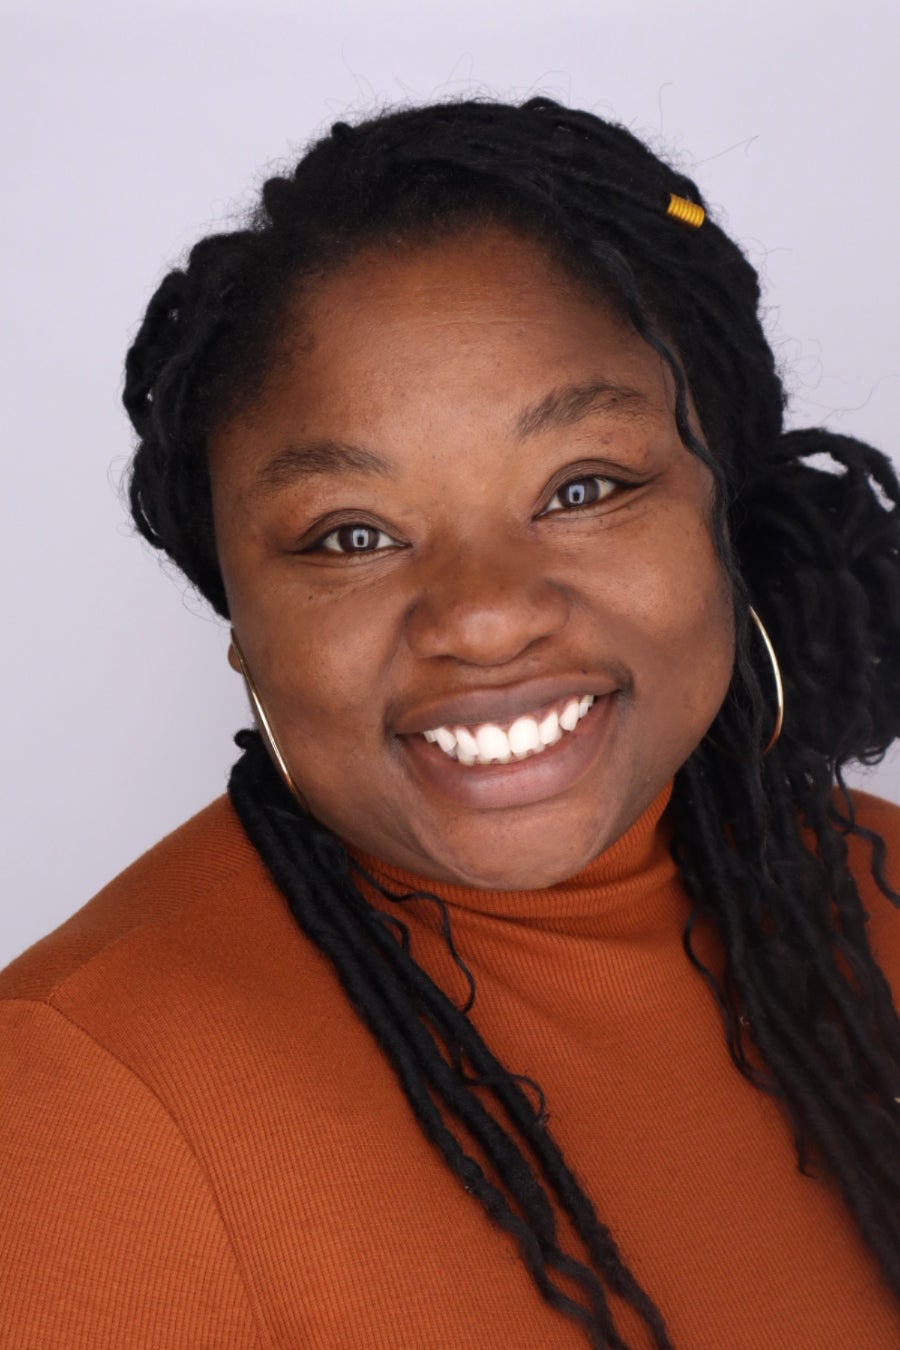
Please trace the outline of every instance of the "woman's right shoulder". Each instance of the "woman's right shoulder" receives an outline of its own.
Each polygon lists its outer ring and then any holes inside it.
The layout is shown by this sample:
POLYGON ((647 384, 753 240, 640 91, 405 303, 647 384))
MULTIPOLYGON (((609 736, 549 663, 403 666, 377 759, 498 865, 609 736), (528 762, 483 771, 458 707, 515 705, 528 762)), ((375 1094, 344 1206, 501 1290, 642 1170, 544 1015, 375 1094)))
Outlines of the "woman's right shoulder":
POLYGON ((261 1057, 293 1036, 298 1057, 334 1055, 329 1036, 345 1000, 330 964, 303 933, 227 799, 218 800, 143 856, 56 930, 27 950, 0 974, 0 1104, 0 1133, 5 1110, 39 1110, 57 1075, 57 1064, 71 1060, 77 1045, 83 1072, 71 1079, 88 1115, 99 1110, 122 1069, 154 1097, 178 1120, 201 1119, 214 1086, 256 1072, 261 1057), (30 1100, 21 1084, 25 1074, 30 1100))
POLYGON ((166 933, 173 935, 192 913, 209 906, 223 911, 249 892, 264 891, 271 885, 258 855, 246 837, 227 797, 221 796, 142 855, 53 931, 40 939, 0 971, 0 998, 52 1001, 59 990, 124 947, 131 949, 137 961, 166 933))
POLYGON ((212 1090, 225 1079, 231 1045, 219 1045, 230 992, 211 936, 228 920, 228 908, 257 901, 259 864, 224 799, 212 805, 143 856, 75 914, 0 972, 0 1263, 0 1345, 13 1347, 137 1345, 258 1347, 264 1341, 217 1197, 185 1121, 204 1120, 212 1090), (217 990, 225 1004, 225 1016, 213 1001, 217 990), (207 1070, 218 1049, 217 1073, 207 1070))

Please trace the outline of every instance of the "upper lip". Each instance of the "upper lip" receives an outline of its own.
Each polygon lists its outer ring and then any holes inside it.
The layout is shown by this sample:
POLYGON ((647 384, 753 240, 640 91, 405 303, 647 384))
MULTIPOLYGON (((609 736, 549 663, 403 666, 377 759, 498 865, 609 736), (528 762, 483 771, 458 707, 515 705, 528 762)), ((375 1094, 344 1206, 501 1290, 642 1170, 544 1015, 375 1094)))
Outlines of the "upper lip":
POLYGON ((417 702, 404 711, 396 721, 394 729, 396 735, 412 735, 443 726, 476 726, 488 723, 509 723, 521 716, 535 713, 548 705, 570 697, 588 695, 602 697, 616 692, 619 687, 601 676, 584 673, 539 678, 502 687, 484 688, 461 691, 417 702))

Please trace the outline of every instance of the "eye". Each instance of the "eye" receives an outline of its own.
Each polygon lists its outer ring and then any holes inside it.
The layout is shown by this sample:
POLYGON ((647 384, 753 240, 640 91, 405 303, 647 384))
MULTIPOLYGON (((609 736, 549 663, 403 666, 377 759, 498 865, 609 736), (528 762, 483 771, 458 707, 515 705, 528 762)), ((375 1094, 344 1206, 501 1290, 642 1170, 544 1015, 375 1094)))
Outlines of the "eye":
POLYGON ((590 474, 568 480, 555 493, 541 514, 546 514, 554 511, 569 510, 592 505, 615 493, 622 486, 630 486, 600 475, 590 474))
POLYGON ((370 553, 397 546, 398 542, 385 532, 367 524, 358 522, 341 526, 324 535, 312 545, 308 551, 323 551, 341 554, 357 554, 370 553))

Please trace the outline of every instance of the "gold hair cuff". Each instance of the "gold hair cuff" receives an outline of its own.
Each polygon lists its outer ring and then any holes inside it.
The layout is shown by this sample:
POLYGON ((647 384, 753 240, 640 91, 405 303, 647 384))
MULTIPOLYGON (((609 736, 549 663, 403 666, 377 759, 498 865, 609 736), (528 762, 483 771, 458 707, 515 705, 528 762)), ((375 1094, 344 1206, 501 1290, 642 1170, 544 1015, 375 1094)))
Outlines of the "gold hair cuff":
POLYGON ((666 211, 666 215, 678 220, 693 229, 699 229, 704 221, 706 213, 704 208, 698 204, 671 193, 669 203, 666 211))

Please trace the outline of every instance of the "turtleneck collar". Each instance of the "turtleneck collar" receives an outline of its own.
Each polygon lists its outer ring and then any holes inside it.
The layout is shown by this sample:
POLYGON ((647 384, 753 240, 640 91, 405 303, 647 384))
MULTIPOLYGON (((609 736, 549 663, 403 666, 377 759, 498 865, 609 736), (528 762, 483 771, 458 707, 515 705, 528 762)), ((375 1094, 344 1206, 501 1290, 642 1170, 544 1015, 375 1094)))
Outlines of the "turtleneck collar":
POLYGON ((352 855, 365 871, 390 890, 402 894, 421 890, 444 901, 452 910, 463 910, 475 915, 549 928, 588 927, 612 934, 632 928, 642 929, 658 910, 660 894, 678 873, 669 850, 672 828, 669 806, 675 779, 671 779, 630 828, 576 875, 552 886, 536 890, 498 891, 472 888, 427 878, 388 864, 375 857, 351 849, 352 855))

